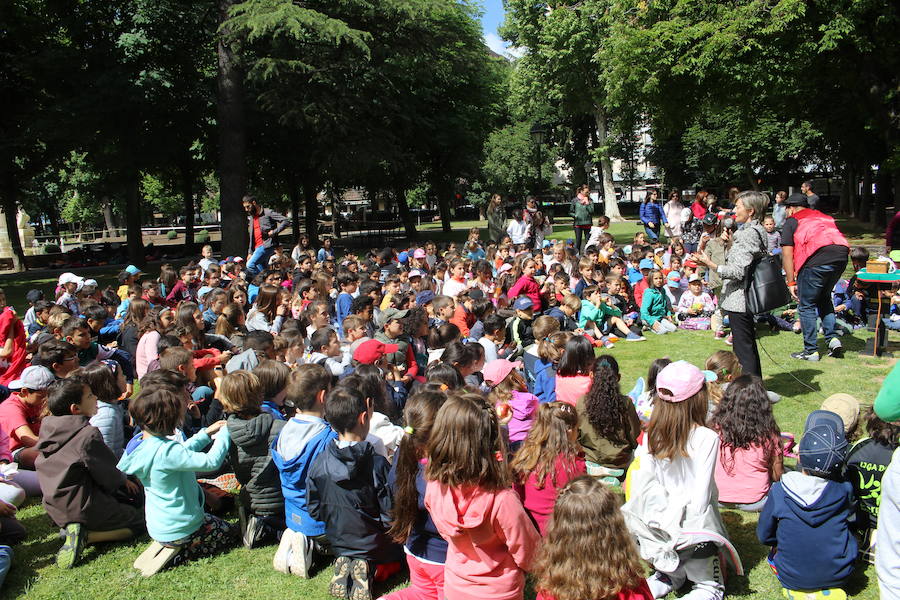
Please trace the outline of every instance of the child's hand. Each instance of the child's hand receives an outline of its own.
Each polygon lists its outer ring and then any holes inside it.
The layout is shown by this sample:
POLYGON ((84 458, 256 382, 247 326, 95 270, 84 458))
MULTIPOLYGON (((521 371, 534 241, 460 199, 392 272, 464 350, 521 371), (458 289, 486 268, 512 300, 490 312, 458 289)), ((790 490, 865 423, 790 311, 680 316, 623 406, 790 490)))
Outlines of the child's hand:
POLYGON ((141 490, 141 486, 137 483, 130 479, 126 479, 125 486, 126 490, 130 496, 135 497, 139 495, 141 490))
POLYGON ((221 428, 226 426, 227 424, 225 420, 220 420, 207 427, 205 431, 206 431, 207 435, 212 436, 216 434, 221 428))
POLYGON ((202 416, 199 409, 197 403, 192 401, 193 402, 188 403, 188 411, 192 417, 198 419, 202 416))
POLYGON ((220 365, 223 365, 228 362, 233 355, 231 351, 225 351, 220 354, 218 358, 220 365))

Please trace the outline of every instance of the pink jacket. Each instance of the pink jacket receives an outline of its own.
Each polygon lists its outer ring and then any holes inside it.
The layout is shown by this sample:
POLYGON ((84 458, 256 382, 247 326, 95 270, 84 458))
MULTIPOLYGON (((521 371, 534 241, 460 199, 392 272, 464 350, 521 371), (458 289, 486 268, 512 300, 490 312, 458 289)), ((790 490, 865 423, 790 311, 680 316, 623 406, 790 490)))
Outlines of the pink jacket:
POLYGON ((540 539, 539 534, 526 513, 516 493, 511 489, 493 492, 470 486, 455 488, 430 480, 427 485, 424 503, 439 533, 448 543, 444 580, 445 597, 457 600, 522 600, 524 592, 524 573, 529 567, 540 539))
POLYGON ((591 377, 587 375, 563 376, 557 375, 556 380, 556 400, 575 406, 579 398, 585 395, 590 389, 592 381, 591 377))
POLYGON ((534 312, 539 312, 541 309, 540 287, 534 278, 522 275, 508 291, 507 295, 511 304, 518 295, 525 295, 532 300, 534 312))
POLYGON ((142 378, 146 373, 150 363, 158 357, 157 345, 161 337, 159 333, 155 331, 149 331, 140 338, 137 345, 135 358, 136 364, 136 374, 138 378, 142 378))

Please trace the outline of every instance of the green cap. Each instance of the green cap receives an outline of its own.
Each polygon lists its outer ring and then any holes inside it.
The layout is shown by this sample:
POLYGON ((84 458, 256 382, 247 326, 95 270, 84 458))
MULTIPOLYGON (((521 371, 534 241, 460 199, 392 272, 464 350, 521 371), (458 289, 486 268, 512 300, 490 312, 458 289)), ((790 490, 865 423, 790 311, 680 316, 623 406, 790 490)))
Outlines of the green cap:
POLYGON ((877 416, 884 421, 890 423, 894 423, 900 421, 900 364, 898 364, 892 370, 885 379, 874 403, 874 409, 877 416))

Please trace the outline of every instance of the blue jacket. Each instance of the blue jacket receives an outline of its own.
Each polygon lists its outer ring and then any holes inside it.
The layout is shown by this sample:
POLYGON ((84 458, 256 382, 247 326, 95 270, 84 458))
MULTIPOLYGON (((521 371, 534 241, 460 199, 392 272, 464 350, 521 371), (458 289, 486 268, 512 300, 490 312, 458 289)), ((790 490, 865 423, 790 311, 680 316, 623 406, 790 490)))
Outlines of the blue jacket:
POLYGON ((317 536, 325 533, 325 524, 312 518, 307 511, 307 499, 306 479, 311 464, 331 441, 338 437, 327 422, 320 418, 306 415, 297 415, 285 425, 271 449, 273 460, 280 474, 285 505, 286 526, 307 536, 317 536))
MULTIPOLYGON (((426 489, 426 482, 424 478, 425 465, 420 462, 418 466, 415 485, 417 492, 418 510, 415 521, 405 544, 408 551, 416 557, 436 563, 444 564, 446 558, 448 544, 440 535, 431 517, 424 504, 424 500, 426 489)), ((396 461, 389 472, 388 481, 394 494, 396 494, 396 461)))
POLYGON ((123 473, 136 475, 143 483, 146 499, 145 510, 147 530, 151 538, 159 542, 172 542, 189 536, 198 530, 204 519, 204 494, 196 479, 196 472, 211 471, 220 467, 229 449, 230 441, 228 429, 223 426, 208 452, 200 452, 212 441, 203 429, 183 444, 163 437, 153 436, 146 438, 133 449, 131 443, 117 465, 123 473))
POLYGON ((774 562, 779 580, 785 588, 793 590, 819 590, 841 586, 852 573, 857 555, 857 543, 849 528, 853 494, 851 483, 836 482, 798 472, 788 472, 780 481, 773 484, 758 522, 757 535, 761 543, 775 547, 774 562))
POLYGON ((124 425, 125 411, 123 406, 119 403, 109 403, 98 400, 96 413, 90 419, 90 424, 97 428, 100 432, 104 441, 118 460, 122 456, 125 444, 125 438, 124 425))
POLYGON ((652 202, 646 201, 641 203, 639 210, 639 218, 643 224, 653 223, 658 226, 661 223, 667 223, 665 215, 662 206, 659 202, 652 202))
POLYGON ((553 364, 540 358, 535 365, 535 380, 533 388, 533 394, 538 397, 540 403, 546 403, 556 401, 556 369, 553 364))
POLYGON ((343 330, 343 321, 350 313, 350 309, 353 299, 352 295, 342 291, 338 296, 335 303, 336 321, 335 325, 339 334, 343 337, 345 334, 343 330))

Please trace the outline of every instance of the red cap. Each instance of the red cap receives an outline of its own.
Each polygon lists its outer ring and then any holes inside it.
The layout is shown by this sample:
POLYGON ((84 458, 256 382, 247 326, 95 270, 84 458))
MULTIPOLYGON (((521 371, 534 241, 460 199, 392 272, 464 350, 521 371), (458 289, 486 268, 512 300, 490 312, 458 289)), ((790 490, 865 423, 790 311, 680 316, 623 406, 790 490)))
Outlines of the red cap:
POLYGON ((362 343, 356 349, 353 354, 353 359, 363 364, 373 364, 379 360, 387 354, 390 354, 398 351, 400 347, 396 344, 385 344, 377 340, 373 339, 362 343))

